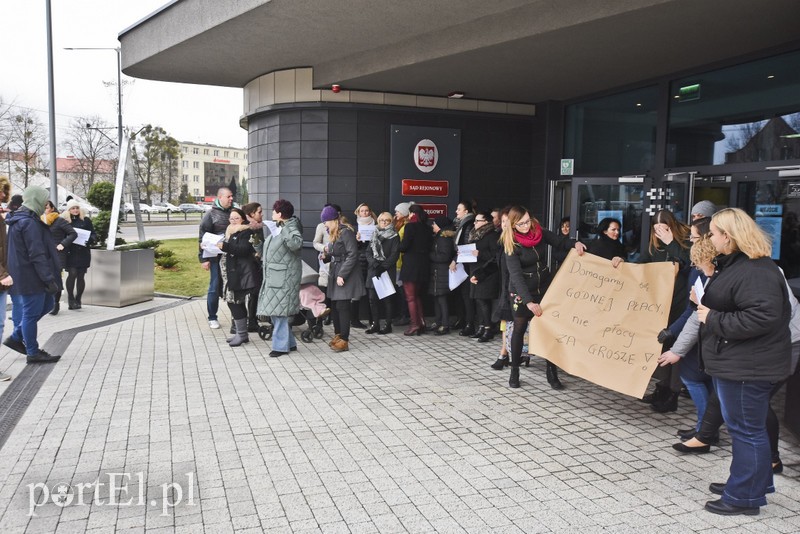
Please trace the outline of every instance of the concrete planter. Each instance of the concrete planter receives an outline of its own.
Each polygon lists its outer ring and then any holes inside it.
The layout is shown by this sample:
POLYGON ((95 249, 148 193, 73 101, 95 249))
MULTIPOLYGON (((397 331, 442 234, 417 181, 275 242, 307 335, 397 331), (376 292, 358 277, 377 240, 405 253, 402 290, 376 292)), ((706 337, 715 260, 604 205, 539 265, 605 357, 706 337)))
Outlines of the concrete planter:
POLYGON ((86 289, 82 299, 83 304, 113 307, 122 307, 154 299, 154 249, 116 250, 111 251, 100 249, 93 249, 91 264, 86 276, 86 289))

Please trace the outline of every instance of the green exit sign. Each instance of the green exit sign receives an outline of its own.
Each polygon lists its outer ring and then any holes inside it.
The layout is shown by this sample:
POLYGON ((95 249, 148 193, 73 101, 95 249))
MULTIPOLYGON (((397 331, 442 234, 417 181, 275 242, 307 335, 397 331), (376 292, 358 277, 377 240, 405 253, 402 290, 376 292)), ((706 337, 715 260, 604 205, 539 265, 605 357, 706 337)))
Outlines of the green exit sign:
POLYGON ((679 102, 685 102, 692 101, 700 99, 700 93, 701 87, 699 83, 680 87, 678 97, 679 102))

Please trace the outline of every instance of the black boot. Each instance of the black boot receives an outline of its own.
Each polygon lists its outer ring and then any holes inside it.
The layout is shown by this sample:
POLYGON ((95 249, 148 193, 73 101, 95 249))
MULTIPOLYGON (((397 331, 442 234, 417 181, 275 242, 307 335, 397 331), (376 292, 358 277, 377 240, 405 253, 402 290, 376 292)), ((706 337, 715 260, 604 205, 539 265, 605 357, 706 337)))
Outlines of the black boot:
POLYGON ((360 308, 360 301, 351 301, 351 327, 359 329, 366 329, 368 325, 366 325, 360 321, 360 316, 359 312, 360 308))
POLYGON ((665 399, 661 401, 654 402, 651 407, 655 412, 659 413, 674 412, 677 410, 678 400, 680 393, 670 391, 669 395, 665 399))
POLYGON ((468 337, 475 339, 482 337, 486 331, 486 327, 484 326, 480 326, 473 334, 468 337))
POLYGON ((519 365, 515 366, 512 366, 509 381, 509 388, 520 388, 519 369, 519 365))
POLYGON ((379 324, 378 322, 371 322, 369 326, 365 331, 366 334, 374 334, 378 333, 380 329, 379 324))
POLYGON ((477 340, 478 342, 483 343, 487 342, 491 340, 495 337, 495 331, 493 327, 489 326, 487 326, 482 336, 480 336, 477 340))
POLYGON ((509 365, 509 357, 506 355, 499 358, 490 366, 490 367, 495 370, 501 370, 509 365))
POLYGON ((61 292, 57 292, 55 296, 55 300, 53 309, 49 312, 52 315, 56 315, 59 313, 60 309, 60 302, 61 292))
POLYGON ((461 330, 458 335, 464 337, 469 337, 473 335, 475 331, 474 327, 471 323, 467 323, 461 330))
POLYGON ((554 364, 548 361, 546 367, 546 372, 547 380, 551 387, 556 390, 560 390, 564 388, 558 377, 558 367, 554 364))
POLYGON ((653 404, 657 402, 661 402, 668 398, 671 392, 669 388, 670 387, 662 386, 659 382, 656 386, 653 392, 644 396, 640 401, 649 404, 653 404))
POLYGON ((75 300, 73 296, 69 294, 68 295, 68 309, 71 310, 77 309, 75 305, 75 300))
POLYGON ((249 334, 250 333, 254 333, 258 332, 259 328, 258 322, 256 318, 248 318, 247 329, 249 334))
POLYGON ((378 332, 379 335, 384 335, 392 333, 392 324, 390 320, 387 320, 386 323, 385 327, 380 329, 378 332))

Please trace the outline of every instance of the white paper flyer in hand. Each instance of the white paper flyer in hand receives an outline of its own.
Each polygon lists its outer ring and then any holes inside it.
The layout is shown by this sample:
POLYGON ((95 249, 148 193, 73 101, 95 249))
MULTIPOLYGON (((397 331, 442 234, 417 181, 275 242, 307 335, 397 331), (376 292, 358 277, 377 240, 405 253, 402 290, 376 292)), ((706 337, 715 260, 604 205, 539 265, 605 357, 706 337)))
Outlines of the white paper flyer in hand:
POLYGON ((468 277, 468 276, 462 264, 458 263, 455 271, 448 270, 449 276, 449 287, 451 291, 455 289, 463 283, 468 277))
POLYGON ((91 232, 83 229, 75 228, 77 234, 77 238, 73 242, 73 244, 82 246, 87 247, 87 242, 90 238, 91 232))
POLYGON ((217 244, 224 239, 224 235, 219 235, 208 232, 202 236, 201 246, 203 250, 202 258, 213 258, 223 253, 218 247, 217 244))
POLYGON ((387 272, 384 271, 380 277, 372 277, 372 280, 376 293, 381 300, 396 293, 396 291, 387 272))
POLYGON ((366 225, 358 224, 358 230, 360 241, 365 242, 369 242, 371 240, 376 228, 374 224, 366 225))
POLYGON ((704 285, 699 276, 695 281, 693 286, 698 302, 700 303, 702 302, 702 298, 704 294, 704 285))
POLYGON ((477 256, 472 255, 472 251, 476 250, 476 246, 473 242, 472 244, 458 245, 458 250, 457 263, 475 263, 478 261, 477 256))
POLYGON ((264 221, 264 225, 269 229, 270 233, 273 237, 277 236, 280 232, 282 228, 277 225, 278 224, 273 221, 264 221))

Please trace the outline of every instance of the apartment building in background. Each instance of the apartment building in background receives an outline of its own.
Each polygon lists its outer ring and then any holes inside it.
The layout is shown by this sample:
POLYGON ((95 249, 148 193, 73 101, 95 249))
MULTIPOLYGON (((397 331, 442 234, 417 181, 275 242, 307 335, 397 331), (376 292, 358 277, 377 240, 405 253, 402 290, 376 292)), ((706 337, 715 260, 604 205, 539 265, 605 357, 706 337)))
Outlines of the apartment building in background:
POLYGON ((207 144, 184 142, 179 142, 180 158, 179 165, 180 185, 186 184, 189 195, 199 202, 206 201, 213 201, 219 188, 224 186, 231 188, 236 196, 237 191, 241 189, 242 181, 247 179, 248 154, 246 148, 226 147, 207 144))

